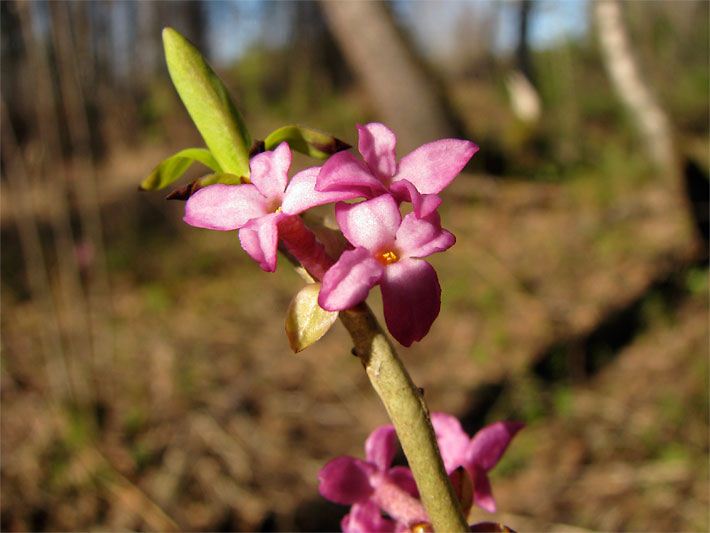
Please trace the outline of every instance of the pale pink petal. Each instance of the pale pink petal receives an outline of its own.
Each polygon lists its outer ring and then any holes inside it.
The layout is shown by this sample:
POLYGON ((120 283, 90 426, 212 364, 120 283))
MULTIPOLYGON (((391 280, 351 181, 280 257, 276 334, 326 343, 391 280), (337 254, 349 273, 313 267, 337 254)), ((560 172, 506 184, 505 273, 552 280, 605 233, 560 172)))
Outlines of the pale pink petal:
POLYGON ((389 469, 387 473, 387 477, 400 488, 415 498, 419 498, 419 495, 415 480, 411 471, 408 467, 402 466, 396 466, 389 469))
POLYGON ((320 494, 327 499, 336 503, 345 504, 351 504, 365 500, 372 494, 373 490, 369 481, 369 476, 374 472, 374 467, 359 459, 347 456, 342 456, 329 461, 319 472, 318 477, 320 494))
POLYGON ((384 178, 389 178, 395 175, 397 169, 395 149, 396 145, 396 136, 391 130, 381 123, 370 123, 365 125, 357 125, 359 136, 358 149, 366 162, 375 175, 384 178))
POLYGON ((489 479, 485 471, 480 467, 476 465, 469 472, 472 476, 474 487, 474 504, 489 512, 493 513, 496 512, 496 503, 492 493, 492 490, 489 479))
POLYGON ((397 438, 395 430, 392 425, 386 425, 378 428, 371 433, 366 441, 365 445, 366 457, 369 462, 375 465, 382 472, 387 471, 397 451, 397 438))
POLYGON ((492 469, 498 462, 510 443, 512 439, 525 425, 521 422, 496 422, 483 428, 474 435, 468 447, 466 454, 466 461, 468 465, 478 465, 486 471, 492 469))
POLYGON ((412 203, 414 213, 420 218, 424 218, 435 212, 443 200, 437 194, 421 194, 412 183, 407 180, 402 180, 391 183, 390 190, 398 201, 404 201, 412 203))
POLYGON ((362 196, 371 197, 387 191, 383 184, 370 170, 365 164, 348 151, 337 153, 329 158, 322 167, 316 182, 316 189, 323 192, 332 191, 346 191, 359 192, 362 196))
POLYGON ((431 414, 431 419, 435 432, 438 444, 447 473, 450 473, 458 467, 465 464, 466 453, 470 440, 468 436, 463 430, 459 421, 456 417, 443 413, 437 412, 431 414))
POLYGON ((282 208, 283 212, 294 215, 301 213, 312 207, 351 199, 362 195, 357 192, 349 191, 320 192, 315 189, 315 185, 317 177, 320 171, 320 167, 313 167, 304 170, 296 174, 291 180, 288 185, 283 199, 282 208))
POLYGON ((476 145, 470 141, 455 139, 444 139, 426 144, 416 149, 400 160, 398 173, 392 181, 409 180, 421 194, 435 194, 440 192, 458 175, 478 149, 476 145))
POLYGON ((262 269, 268 272, 272 272, 276 270, 277 258, 278 230, 277 227, 278 221, 285 216, 280 213, 274 213, 252 220, 239 230, 239 239, 243 249, 257 262, 262 269))
POLYGON ((280 200, 283 196, 288 180, 288 171, 291 164, 292 155, 288 144, 284 142, 278 145, 275 150, 261 153, 253 157, 250 161, 250 180, 264 196, 271 200, 280 200))
POLYGON ((456 240, 453 234, 441 228, 437 213, 432 213, 429 217, 422 219, 418 218, 414 213, 409 213, 404 218, 396 234, 396 246, 402 252, 403 256, 421 258, 450 248, 456 240))
POLYGON ((331 311, 338 311, 348 309, 365 300, 370 289, 379 281, 383 274, 384 268, 371 254, 367 249, 360 247, 353 250, 345 251, 336 263, 328 270, 323 278, 318 300, 319 305, 324 309, 331 311))
POLYGON ((366 501, 368 502, 358 503, 353 505, 350 511, 341 521, 341 530, 345 533, 391 533, 395 531, 396 525, 393 521, 383 517, 378 506, 374 502, 366 501))
POLYGON ((251 219, 259 217, 267 213, 267 205, 265 199, 252 184, 236 185, 215 184, 200 189, 191 196, 186 203, 184 221, 193 226, 210 229, 226 231, 240 228, 251 219))
POLYGON ((397 203, 391 195, 381 195, 373 199, 355 204, 348 204, 340 203, 335 205, 336 219, 343 234, 349 242, 356 246, 360 246, 369 249, 374 253, 393 246, 396 233, 402 219, 397 203))
POLYGON ((435 270, 425 260, 406 258, 387 266, 381 284, 385 321, 390 332, 396 340, 405 346, 410 346, 412 342, 421 340, 428 332, 439 312, 441 290, 435 270))

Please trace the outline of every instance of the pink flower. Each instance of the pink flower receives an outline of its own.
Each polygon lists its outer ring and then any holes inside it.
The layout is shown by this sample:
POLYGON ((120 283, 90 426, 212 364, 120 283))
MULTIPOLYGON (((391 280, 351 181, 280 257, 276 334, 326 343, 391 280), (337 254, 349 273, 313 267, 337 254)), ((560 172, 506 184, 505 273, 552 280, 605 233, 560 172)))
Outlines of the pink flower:
MULTIPOLYGON (((419 500, 419 496, 411 471, 406 467, 390 467, 397 448, 396 434, 391 424, 378 428, 370 434, 365 444, 366 461, 345 455, 329 461, 318 473, 320 495, 336 503, 353 506, 341 522, 341 529, 347 533, 396 532, 411 531, 415 525, 422 531, 431 531, 429 519, 419 500), (393 520, 383 517, 383 512, 393 520)), ((487 510, 494 511, 495 507, 486 473, 498 462, 515 434, 522 428, 523 424, 516 422, 499 422, 483 428, 470 440, 456 418, 444 413, 432 413, 431 417, 444 463, 450 478, 455 478, 454 472, 463 467, 466 473, 469 469, 484 471, 473 478, 476 503, 487 510)), ((470 531, 513 531, 500 524, 486 522, 470 525, 470 531)), ((465 515, 470 508, 470 503, 463 502, 465 515)))
POLYGON ((446 470, 450 474, 460 466, 464 468, 470 476, 473 484, 474 496, 474 503, 480 507, 490 512, 495 512, 496 506, 487 474, 499 461, 514 436, 525 425, 520 422, 497 422, 481 429, 471 438, 464 432, 458 419, 445 413, 432 413, 431 417, 446 470))
POLYGON ((412 525, 428 521, 427 516, 418 498, 418 493, 411 472, 408 468, 399 466, 390 467, 397 449, 397 438, 393 426, 387 425, 378 428, 370 434, 365 445, 366 461, 345 455, 329 461, 319 472, 319 492, 325 498, 339 504, 352 505, 350 512, 341 522, 343 532, 406 531, 412 525), (394 520, 389 520, 383 517, 380 510, 385 512, 394 520))
POLYGON ((399 202, 408 201, 412 203, 417 216, 424 217, 432 213, 442 203, 438 195, 461 171, 470 159, 478 150, 478 146, 469 141, 456 139, 444 139, 422 145, 397 162, 395 153, 396 135, 380 122, 357 126, 359 134, 358 149, 365 162, 356 158, 352 153, 345 151, 333 155, 323 166, 317 179, 316 189, 320 191, 350 191, 366 198, 370 198, 387 193, 392 194, 399 202))
POLYGON ((292 155, 288 145, 282 142, 275 150, 261 153, 250 160, 251 184, 235 185, 216 184, 200 189, 187 200, 184 221, 196 227, 225 231, 238 229, 240 242, 245 251, 266 271, 272 272, 276 269, 279 227, 297 215, 312 207, 355 197, 351 192, 319 192, 315 190, 315 183, 320 167, 309 168, 298 173, 289 182, 287 173, 291 164, 292 155))
POLYGON ((440 287, 436 273, 432 266, 421 258, 446 250, 454 244, 455 236, 441 228, 436 212, 421 220, 412 213, 402 218, 396 200, 388 194, 357 204, 336 204, 336 219, 343 234, 355 248, 344 252, 323 278, 319 301, 321 307, 332 312, 347 309, 365 300, 370 289, 377 284, 381 285, 385 319, 388 329, 401 344, 408 346, 424 337, 428 332, 440 309, 440 287))

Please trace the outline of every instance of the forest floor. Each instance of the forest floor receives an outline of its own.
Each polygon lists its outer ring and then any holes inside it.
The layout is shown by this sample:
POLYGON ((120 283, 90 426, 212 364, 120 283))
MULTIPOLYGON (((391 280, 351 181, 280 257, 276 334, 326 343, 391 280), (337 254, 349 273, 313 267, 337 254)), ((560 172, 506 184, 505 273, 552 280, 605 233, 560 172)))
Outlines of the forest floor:
MULTIPOLYGON (((140 173, 132 167, 113 170, 122 185, 103 209, 109 290, 87 301, 84 316, 76 301, 68 301, 56 275, 50 281, 66 348, 61 359, 42 345, 49 315, 28 292, 14 230, 3 231, 2 352, 2 530, 333 530, 346 509, 326 502, 317 493, 317 471, 332 456, 362 455, 365 436, 387 420, 339 323, 319 343, 294 356, 282 330, 286 306, 302 282, 284 261, 275 276, 262 273, 240 250, 235 234, 192 229, 180 223, 181 204, 160 201, 160 195, 130 195, 140 173), (57 368, 66 370, 66 380, 51 386, 57 368), (86 347, 86 324, 92 329, 93 349, 86 347)), ((690 230, 683 206, 672 188, 653 180, 622 180, 590 175, 556 185, 462 175, 447 192, 441 220, 458 237, 455 248, 432 259, 443 287, 442 312, 427 339, 400 353, 433 410, 457 414, 470 434, 489 421, 516 418, 528 423, 493 475, 502 520, 517 530, 708 530, 708 313, 706 268, 693 265, 690 230)), ((82 274, 87 287, 95 275, 90 264, 82 274)), ((381 315, 379 296, 373 293, 369 304, 381 315)))

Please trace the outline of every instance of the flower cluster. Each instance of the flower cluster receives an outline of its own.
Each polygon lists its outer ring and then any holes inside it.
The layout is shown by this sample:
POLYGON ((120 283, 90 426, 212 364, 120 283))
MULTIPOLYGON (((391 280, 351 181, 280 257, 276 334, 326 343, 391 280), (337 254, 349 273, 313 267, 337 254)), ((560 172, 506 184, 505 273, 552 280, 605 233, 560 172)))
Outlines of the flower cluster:
POLYGON ((438 195, 463 168, 479 148, 466 140, 446 139, 424 144, 397 162, 395 154, 396 135, 381 123, 358 126, 360 159, 348 151, 334 154, 322 167, 313 167, 298 173, 289 181, 287 173, 291 163, 291 150, 284 142, 274 150, 257 155, 250 160, 251 183, 239 185, 212 185, 199 190, 188 199, 184 221, 194 226, 219 230, 238 230, 242 247, 265 271, 274 272, 277 264, 278 240, 323 284, 317 301, 324 310, 339 311, 350 308, 365 300, 371 288, 380 284, 383 298, 385 320, 390 332, 402 345, 409 346, 425 337, 439 312, 441 291, 436 272, 423 258, 451 247, 455 241, 454 235, 442 228, 437 210, 442 200, 438 195), (302 233, 307 230, 300 222, 299 215, 310 208, 334 202, 338 225, 351 246, 334 263, 302 233), (405 202, 412 203, 412 212, 402 217, 399 206, 405 202), (312 244, 306 249, 298 243, 307 242, 312 244), (356 199, 363 199, 357 203, 345 203, 356 199))
MULTIPOLYGON (((397 450, 397 441, 394 428, 390 425, 377 428, 368 438, 365 445, 365 460, 347 456, 339 457, 328 462, 319 473, 319 490, 322 496, 333 502, 351 506, 350 512, 342 519, 341 527, 344 532, 412 531, 429 529, 429 520, 420 501, 412 473, 407 467, 391 465, 397 450)), ((518 422, 498 422, 485 427, 470 438, 464 431, 456 417, 443 413, 433 413, 431 417, 444 464, 455 488, 472 487, 472 499, 470 490, 457 490, 464 511, 468 512, 472 503, 490 512, 495 512, 495 504, 487 474, 499 461, 514 436, 524 425, 518 422)), ((472 528, 482 525, 476 524, 472 528)))

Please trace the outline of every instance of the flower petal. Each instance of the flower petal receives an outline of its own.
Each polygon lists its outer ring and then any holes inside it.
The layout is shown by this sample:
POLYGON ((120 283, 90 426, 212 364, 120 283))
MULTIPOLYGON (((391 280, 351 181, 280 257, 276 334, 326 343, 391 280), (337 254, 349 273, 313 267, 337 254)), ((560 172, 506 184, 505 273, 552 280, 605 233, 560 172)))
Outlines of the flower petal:
POLYGON ((261 153, 253 157, 250 162, 250 180, 263 195, 269 199, 282 199, 288 180, 288 171, 291 164, 292 156, 288 144, 284 142, 277 146, 275 150, 261 153))
POLYGON ((386 472, 391 464, 397 449, 397 436, 393 425, 385 425, 374 430, 369 436, 365 443, 366 457, 369 462, 375 465, 382 472, 386 472))
POLYGON ((390 195, 382 195, 370 200, 354 204, 338 203, 335 209, 337 222, 344 236, 355 246, 360 246, 366 248, 374 253, 386 248, 393 246, 396 233, 402 219, 396 200, 390 195))
POLYGON ((419 498, 419 494, 414 477, 410 469, 404 466, 395 466, 388 470, 387 477, 400 488, 415 498, 419 498))
POLYGON ((461 171, 470 159, 478 150, 478 146, 469 141, 456 139, 444 139, 422 145, 400 160, 398 173, 392 181, 409 180, 421 194, 436 194, 445 188, 461 171))
POLYGON ((422 218, 426 217, 435 212, 443 200, 437 194, 421 194, 412 183, 405 179, 393 182, 389 188, 398 201, 406 201, 412 203, 413 210, 417 217, 422 218))
POLYGON ((434 212, 426 218, 420 219, 413 213, 406 215, 396 234, 396 246, 407 257, 414 257, 418 258, 425 257, 434 253, 443 251, 451 247, 456 241, 455 236, 440 226, 438 214, 434 212))
POLYGON ((251 219, 259 217, 267 213, 266 200, 252 184, 236 185, 214 184, 198 190, 186 201, 184 221, 193 226, 210 229, 226 231, 240 228, 251 219))
POLYGON ((320 494, 327 499, 336 503, 348 505, 365 500, 372 494, 373 490, 368 478, 374 472, 374 467, 359 459, 348 456, 341 456, 330 461, 318 472, 319 488, 320 494))
POLYGON ((239 239, 243 249, 257 262, 262 269, 268 272, 272 272, 276 270, 277 258, 278 230, 277 227, 278 221, 285 216, 280 213, 273 213, 250 221, 243 227, 239 231, 239 239))
POLYGON ((525 426, 522 422, 496 422, 483 428, 475 434, 470 443, 466 452, 466 461, 467 465, 478 465, 486 471, 492 469, 498 462, 517 432, 525 426))
POLYGON ((287 187, 283 200, 282 209, 285 213, 293 215, 301 213, 312 207, 351 199, 362 195, 356 191, 344 191, 320 192, 315 189, 316 180, 321 169, 320 167, 313 167, 304 170, 298 173, 292 178, 287 187))
POLYGON ((466 453, 470 440, 468 436, 461 427, 459 420, 455 417, 445 413, 436 412, 431 414, 431 419, 435 432, 438 444, 447 473, 450 473, 459 466, 465 465, 466 453))
POLYGON ((353 250, 345 251, 336 263, 328 270, 323 278, 318 302, 321 307, 329 311, 337 311, 348 309, 365 300, 370 289, 379 281, 383 274, 384 268, 371 254, 367 249, 360 247, 353 250))
POLYGON ((358 160, 352 153, 344 151, 337 153, 329 158, 322 167, 317 179, 316 190, 321 191, 350 191, 357 192, 368 198, 382 193, 386 191, 383 184, 362 161, 358 160))
POLYGON ((428 332, 439 312, 441 290, 436 273, 432 266, 425 261, 418 259, 405 258, 387 266, 381 284, 385 321, 390 332, 396 340, 405 346, 410 346, 412 342, 421 340, 428 332))
POLYGON ((345 533, 390 533, 395 531, 396 525, 393 521, 383 517, 378 506, 370 501, 359 503, 353 505, 350 512, 341 521, 341 530, 345 533))
POLYGON ((474 465, 473 469, 468 472, 472 475, 474 490, 474 504, 489 512, 493 513, 496 512, 496 503, 492 493, 492 490, 489 479, 485 471, 479 465, 474 465))
POLYGON ((357 125, 359 136, 358 149, 371 170, 376 176, 389 178, 395 175, 397 169, 395 149, 396 145, 396 136, 391 130, 381 123, 371 123, 364 125, 357 125))

